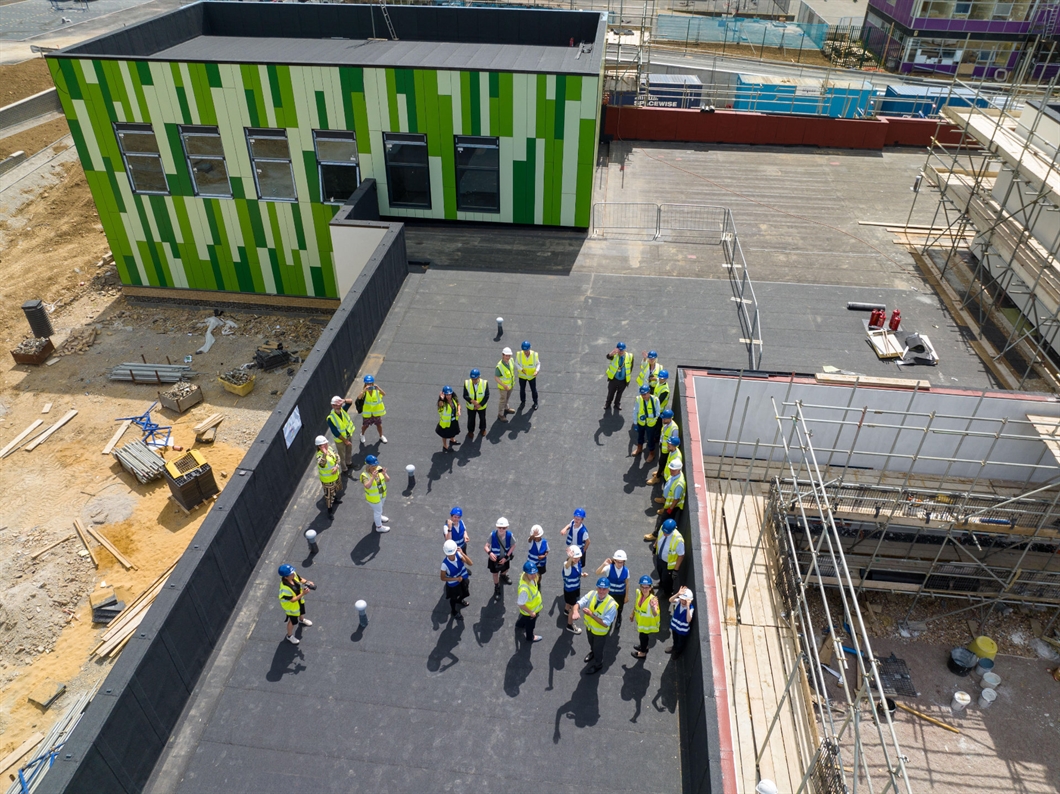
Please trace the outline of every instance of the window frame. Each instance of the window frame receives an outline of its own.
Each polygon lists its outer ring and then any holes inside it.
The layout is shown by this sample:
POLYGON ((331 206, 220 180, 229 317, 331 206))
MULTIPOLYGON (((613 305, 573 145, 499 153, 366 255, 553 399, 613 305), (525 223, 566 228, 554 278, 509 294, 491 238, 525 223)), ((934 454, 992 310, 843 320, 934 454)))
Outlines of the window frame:
POLYGON ((355 132, 346 130, 313 130, 314 153, 317 161, 319 189, 321 203, 333 205, 343 205, 348 198, 342 201, 329 201, 325 195, 324 166, 334 167, 353 168, 357 187, 361 184, 362 179, 359 164, 359 151, 355 132), (354 159, 352 163, 321 159, 318 142, 322 138, 326 139, 329 137, 333 140, 343 140, 352 141, 354 148, 354 159))
POLYGON ((454 135, 454 159, 456 175, 456 202, 458 211, 472 213, 501 214, 500 163, 500 138, 495 136, 478 136, 454 135), (487 209, 481 207, 469 208, 461 206, 461 198, 460 185, 462 172, 493 172, 496 176, 496 203, 495 208, 487 209), (460 150, 461 146, 474 148, 495 150, 497 155, 496 167, 485 167, 473 165, 461 165, 459 161, 460 150))
POLYGON ((432 209, 431 183, 430 178, 430 164, 427 135, 417 133, 383 132, 383 138, 385 167, 387 177, 388 201, 390 208, 421 210, 428 210, 432 209), (394 168, 406 169, 413 168, 422 168, 426 175, 426 204, 415 204, 407 202, 395 202, 393 194, 394 182, 392 175, 394 168), (426 154, 426 158, 423 164, 409 164, 403 163, 391 164, 390 152, 392 143, 421 146, 426 154))
POLYGON ((295 179, 289 139, 285 128, 244 128, 247 145, 248 154, 253 172, 256 191, 258 199, 262 201, 293 203, 298 203, 298 189, 295 179), (263 196, 259 176, 259 170, 257 164, 260 163, 287 163, 293 195, 288 197, 263 196), (253 140, 262 139, 282 140, 287 147, 287 158, 265 156, 258 156, 254 155, 253 140))
POLYGON ((166 174, 157 135, 153 129, 153 125, 149 123, 139 123, 113 122, 112 125, 129 184, 134 195, 170 195, 169 183, 166 174), (156 159, 162 179, 166 186, 164 191, 138 189, 133 176, 135 172, 128 159, 130 154, 136 157, 148 157, 156 159), (127 152, 123 140, 123 135, 128 132, 141 134, 148 133, 154 137, 157 152, 127 152))
POLYGON ((218 127, 214 125, 178 125, 178 131, 195 196, 206 198, 233 198, 231 179, 223 149, 223 142, 218 127), (228 193, 212 193, 200 191, 195 169, 192 163, 193 156, 189 151, 187 143, 187 137, 216 138, 221 144, 222 153, 218 155, 194 155, 194 159, 198 160, 219 161, 224 168, 225 178, 228 188, 228 193))

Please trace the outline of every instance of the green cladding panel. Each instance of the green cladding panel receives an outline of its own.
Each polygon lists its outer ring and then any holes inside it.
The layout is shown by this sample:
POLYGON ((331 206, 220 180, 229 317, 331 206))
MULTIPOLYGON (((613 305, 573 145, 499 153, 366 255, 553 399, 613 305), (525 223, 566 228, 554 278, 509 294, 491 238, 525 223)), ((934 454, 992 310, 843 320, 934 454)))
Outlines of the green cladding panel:
POLYGON ((381 215, 587 228, 590 221, 592 181, 600 114, 600 78, 587 76, 349 67, 194 63, 57 57, 47 61, 124 284, 338 298, 328 225, 339 207, 321 203, 312 130, 348 130, 356 132, 361 177, 377 179, 381 215), (500 138, 500 213, 470 213, 457 211, 454 135, 480 135, 500 138), (431 210, 389 208, 383 138, 386 131, 426 134, 430 166, 431 210), (297 192, 297 202, 259 201, 244 131, 248 127, 284 128, 287 132, 297 192), (195 196, 177 128, 181 123, 219 127, 232 188, 232 199, 195 196), (164 197, 134 194, 116 139, 113 123, 149 123, 154 129, 170 193, 164 197))

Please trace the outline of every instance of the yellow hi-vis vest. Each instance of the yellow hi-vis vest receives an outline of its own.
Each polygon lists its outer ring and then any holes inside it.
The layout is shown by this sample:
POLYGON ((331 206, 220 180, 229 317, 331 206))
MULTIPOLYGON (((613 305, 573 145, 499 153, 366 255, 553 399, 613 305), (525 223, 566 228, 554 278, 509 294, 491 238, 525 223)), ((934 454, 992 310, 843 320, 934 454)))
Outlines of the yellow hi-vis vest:
POLYGON ((379 417, 384 416, 386 412, 382 396, 378 388, 373 388, 368 390, 365 394, 362 413, 363 418, 379 417))
MULTIPOLYGON (((484 408, 483 402, 485 395, 487 385, 484 379, 480 378, 477 387, 475 385, 472 379, 465 380, 464 387, 468 394, 471 395, 472 399, 479 402, 481 408, 484 408)), ((469 409, 472 407, 470 402, 467 402, 469 409)))
POLYGON ((536 372, 539 362, 538 352, 531 350, 528 355, 525 351, 519 350, 515 357, 519 378, 525 380, 529 380, 536 377, 536 372))
MULTIPOLYGON (((293 617, 299 617, 301 613, 300 605, 301 597, 296 599, 294 589, 281 579, 279 591, 279 598, 283 609, 286 615, 293 617)), ((300 583, 306 581, 296 574, 294 579, 300 583)), ((303 597, 305 592, 303 587, 301 594, 303 597)))
POLYGON ((669 452, 667 460, 667 472, 671 463, 675 461, 681 461, 683 465, 683 454, 681 451, 679 446, 674 446, 669 452))
POLYGON ((636 420, 637 425, 645 425, 649 427, 654 427, 658 421, 660 412, 659 402, 653 395, 649 394, 645 400, 645 395, 637 395, 635 408, 636 420))
POLYGON ((606 635, 611 627, 603 623, 603 617, 613 605, 617 610, 617 603, 608 593, 602 601, 598 597, 598 593, 594 591, 590 597, 589 605, 583 613, 586 627, 590 632, 596 635, 606 635))
POLYGON ((642 362, 637 381, 636 381, 638 388, 646 383, 648 383, 651 377, 657 377, 658 372, 662 369, 656 358, 653 366, 650 359, 645 359, 642 362))
POLYGON ((653 391, 654 396, 658 398, 661 410, 667 407, 670 397, 670 387, 668 382, 662 381, 658 381, 653 391))
MULTIPOLYGON (((382 499, 386 497, 386 480, 381 476, 376 478, 370 487, 365 490, 365 497, 367 502, 373 504, 379 503, 382 499)), ((366 483, 370 480, 372 475, 365 471, 360 474, 360 478, 362 485, 366 483)))
POLYGON ((670 477, 663 486, 664 496, 667 503, 674 502, 678 485, 681 487, 681 495, 674 506, 683 509, 685 505, 686 489, 686 479, 682 471, 679 475, 670 477))
POLYGON ((518 589, 518 595, 526 594, 527 600, 525 604, 521 605, 521 609, 528 614, 534 614, 540 612, 542 605, 542 598, 538 585, 526 580, 525 575, 520 577, 518 589))
POLYGON ((676 566, 678 558, 678 545, 683 542, 683 537, 677 529, 668 534, 660 532, 656 545, 656 554, 658 557, 659 544, 667 543, 666 551, 667 569, 674 570, 676 566))
POLYGON ((318 465, 318 473, 320 480, 323 484, 327 484, 337 481, 340 475, 340 468, 339 459, 337 454, 330 446, 325 454, 318 449, 316 454, 318 465), (324 465, 320 465, 322 461, 324 465))
POLYGON ((454 399, 452 403, 446 401, 438 408, 439 420, 439 426, 444 429, 449 428, 456 415, 456 400, 454 399))
POLYGON ((350 438, 353 434, 355 429, 354 423, 345 410, 341 408, 338 412, 333 409, 330 413, 328 417, 340 431, 338 437, 342 439, 350 438))
POLYGON ((501 374, 498 379, 498 384, 505 389, 509 390, 514 387, 515 371, 514 363, 510 361, 506 364, 502 358, 498 363, 496 369, 500 370, 501 374))
POLYGON ((614 379, 618 373, 621 361, 625 360, 625 374, 623 379, 627 382, 631 379, 633 360, 633 354, 626 352, 613 356, 606 372, 607 379, 614 379))
POLYGON ((680 436, 680 429, 676 421, 671 420, 669 424, 663 424, 661 428, 660 445, 660 455, 667 454, 670 450, 668 443, 669 438, 675 434, 680 436))
POLYGON ((660 613, 656 596, 652 592, 645 596, 638 589, 634 608, 635 622, 638 632, 646 634, 657 633, 660 628, 660 613), (651 605, 655 600, 655 613, 653 616, 651 605))

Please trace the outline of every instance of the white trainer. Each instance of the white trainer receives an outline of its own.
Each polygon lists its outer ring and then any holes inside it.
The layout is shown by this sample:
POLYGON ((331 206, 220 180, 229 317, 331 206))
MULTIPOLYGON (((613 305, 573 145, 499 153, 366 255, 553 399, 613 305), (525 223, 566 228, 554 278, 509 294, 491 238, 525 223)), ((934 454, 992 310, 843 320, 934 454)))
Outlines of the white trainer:
POLYGON ((376 531, 380 533, 384 533, 388 532, 392 529, 391 528, 387 526, 376 527, 376 531))
POLYGON ((300 640, 292 634, 293 635, 287 635, 286 638, 287 641, 297 646, 300 642, 300 640))
POLYGON ((388 441, 386 437, 382 435, 380 437, 381 442, 385 444, 389 442, 388 441))
POLYGON ((381 516, 381 519, 383 523, 388 523, 390 519, 384 515, 385 516, 381 516))
POLYGON ((367 443, 365 435, 362 433, 360 436, 360 443, 363 444, 367 443))
POLYGON ((300 624, 304 626, 312 626, 313 622, 310 620, 303 617, 299 619, 299 624, 300 624))

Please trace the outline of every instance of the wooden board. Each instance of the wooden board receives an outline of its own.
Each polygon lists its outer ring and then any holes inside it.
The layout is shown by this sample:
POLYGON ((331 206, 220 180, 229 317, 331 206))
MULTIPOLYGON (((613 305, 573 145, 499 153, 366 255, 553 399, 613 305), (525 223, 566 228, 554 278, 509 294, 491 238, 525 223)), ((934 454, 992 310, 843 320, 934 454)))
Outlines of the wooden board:
POLYGON ((130 419, 125 419, 102 450, 102 455, 107 455, 111 454, 114 448, 133 421, 130 419))
POLYGON ((114 556, 122 566, 128 570, 136 568, 113 544, 100 533, 96 531, 93 527, 89 526, 84 528, 87 533, 96 540, 114 556))
POLYGON ((878 330, 868 330, 867 335, 868 340, 876 355, 882 360, 888 360, 901 358, 904 350, 904 346, 900 345, 894 333, 885 329, 878 330))
POLYGON ((1027 418, 1038 432, 1053 458, 1060 464, 1060 419, 1044 416, 1027 414, 1027 418))
POLYGON ((848 375, 825 373, 816 373, 815 380, 820 383, 867 386, 877 386, 898 389, 917 389, 921 391, 930 391, 930 382, 926 380, 848 375))
POLYGON ((35 560, 46 552, 63 543, 73 538, 73 533, 66 536, 31 554, 31 559, 35 560))
POLYGON ((43 407, 41 413, 45 414, 49 413, 53 405, 53 402, 47 402, 43 407))
POLYGON ((45 738, 44 734, 38 731, 29 737, 13 751, 5 756, 0 762, 0 775, 16 764, 45 738))
POLYGON ((193 432, 198 435, 219 424, 225 419, 224 415, 220 413, 215 413, 208 417, 193 428, 193 432))
POLYGON ((37 419, 10 442, 0 451, 0 459, 5 457, 16 449, 21 442, 35 430, 43 424, 43 420, 37 419))
POLYGON ((71 410, 47 430, 23 448, 27 452, 31 452, 46 441, 53 434, 78 414, 77 410, 71 410))
POLYGON ((79 520, 75 519, 73 523, 76 532, 81 540, 91 559, 95 567, 98 569, 99 564, 96 555, 89 542, 87 533, 79 520))

